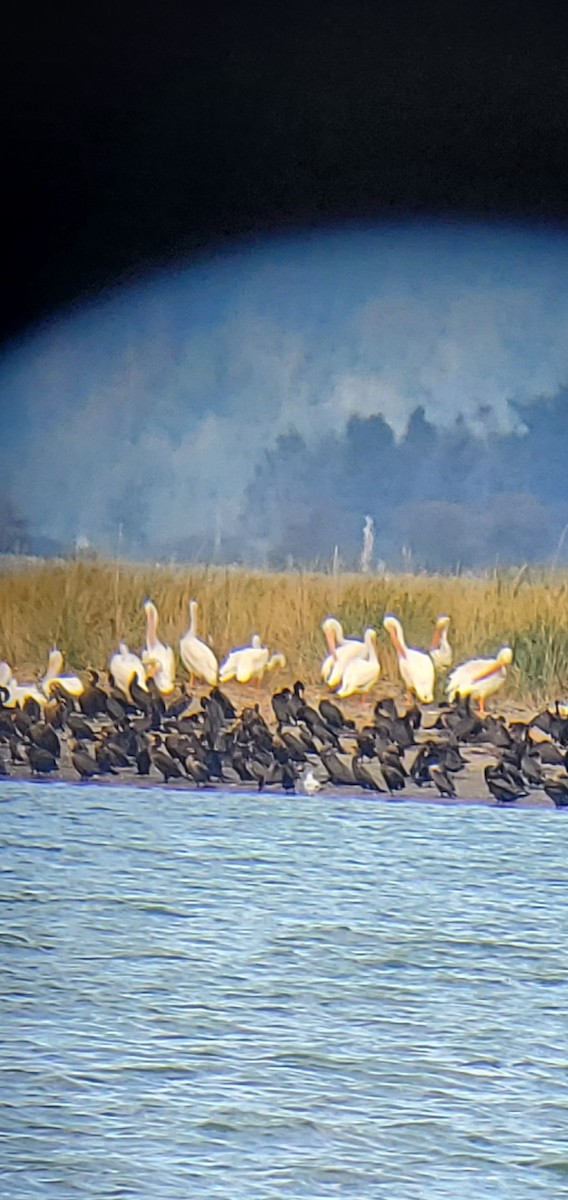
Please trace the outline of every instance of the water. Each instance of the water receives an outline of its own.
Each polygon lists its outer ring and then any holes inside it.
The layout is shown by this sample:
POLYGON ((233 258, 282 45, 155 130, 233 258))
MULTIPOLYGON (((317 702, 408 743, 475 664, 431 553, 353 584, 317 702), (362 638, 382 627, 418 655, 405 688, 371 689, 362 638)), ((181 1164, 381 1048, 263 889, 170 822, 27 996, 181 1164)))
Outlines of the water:
POLYGON ((324 1197, 524 1200, 568 1196, 568 902, 566 882, 568 814, 361 800, 263 797, 13 782, 2 786, 0 866, 3 1065, 0 1118, 0 1198, 81 1198, 317 1200, 324 1197))

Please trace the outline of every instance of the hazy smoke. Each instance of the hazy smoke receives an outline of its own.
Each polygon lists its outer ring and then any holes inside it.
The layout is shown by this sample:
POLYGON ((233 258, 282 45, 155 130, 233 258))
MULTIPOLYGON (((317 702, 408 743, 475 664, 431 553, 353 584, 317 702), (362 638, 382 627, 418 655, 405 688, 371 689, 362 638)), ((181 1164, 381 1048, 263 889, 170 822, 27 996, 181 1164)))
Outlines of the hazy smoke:
POLYGON ((395 557, 406 544, 419 561, 459 558, 476 562, 507 554, 536 557, 546 553, 565 517, 564 480, 550 471, 550 453, 557 453, 568 368, 568 241, 552 235, 441 228, 346 232, 264 244, 111 297, 88 310, 59 320, 8 353, 0 366, 0 434, 6 447, 2 483, 34 531, 67 543, 81 537, 114 551, 121 527, 124 549, 134 553, 282 559, 332 556, 336 544, 342 558, 360 554, 362 520, 368 512, 378 524, 377 555, 395 557), (531 403, 556 396, 544 435, 531 403), (498 493, 500 517, 491 510, 498 493))

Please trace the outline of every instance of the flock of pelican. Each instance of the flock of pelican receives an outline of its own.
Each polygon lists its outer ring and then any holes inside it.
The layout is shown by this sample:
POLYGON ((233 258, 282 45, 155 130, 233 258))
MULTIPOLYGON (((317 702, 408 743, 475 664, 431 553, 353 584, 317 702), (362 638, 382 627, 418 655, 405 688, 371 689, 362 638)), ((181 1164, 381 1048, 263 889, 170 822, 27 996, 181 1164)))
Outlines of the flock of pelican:
MULTIPOLYGON (((375 628, 367 628, 362 641, 345 638, 340 622, 332 617, 322 622, 329 652, 322 665, 322 680, 342 698, 371 691, 380 677, 381 667, 376 648, 377 634, 375 628)), ((392 613, 384 616, 383 625, 390 638, 397 656, 399 672, 406 689, 409 702, 414 698, 425 705, 433 702, 436 673, 447 671, 452 663, 452 649, 447 636, 451 617, 444 615, 438 617, 429 649, 425 650, 407 645, 401 623, 392 613)), ((513 655, 510 646, 501 647, 495 658, 476 658, 460 664, 448 675, 446 689, 449 700, 468 697, 478 702, 481 714, 485 713, 485 700, 503 685, 513 655)))
MULTIPOLYGON (((197 602, 191 599, 189 628, 179 641, 179 656, 193 686, 196 678, 212 687, 234 681, 242 685, 255 680, 259 685, 265 673, 287 665, 282 653, 271 653, 255 633, 250 645, 234 648, 220 664, 211 647, 197 635, 197 602)), ((377 650, 377 629, 366 628, 363 639, 345 638, 341 622, 329 616, 321 625, 329 649, 321 668, 322 681, 341 699, 370 692, 379 680, 381 668, 377 650)), ((146 623, 146 640, 139 657, 122 640, 108 663, 111 682, 128 699, 134 686, 148 692, 148 681, 166 698, 174 691, 176 679, 176 658, 172 647, 160 641, 157 634, 158 614, 155 604, 149 599, 144 604, 146 623)), ((383 623, 397 656, 399 672, 409 699, 428 705, 434 700, 435 674, 448 671, 452 663, 452 649, 448 639, 449 615, 440 616, 436 622, 430 647, 426 650, 407 645, 401 623, 393 614, 386 614, 383 623)), ((481 714, 485 712, 485 700, 503 685, 513 656, 511 648, 504 645, 494 658, 476 658, 460 664, 447 677, 446 690, 449 701, 468 697, 478 702, 481 714)), ((41 679, 33 683, 19 683, 7 662, 0 662, 0 684, 6 707, 16 707, 32 696, 42 707, 58 688, 77 698, 85 687, 78 675, 63 672, 63 656, 58 648, 53 648, 49 655, 47 670, 41 679)))

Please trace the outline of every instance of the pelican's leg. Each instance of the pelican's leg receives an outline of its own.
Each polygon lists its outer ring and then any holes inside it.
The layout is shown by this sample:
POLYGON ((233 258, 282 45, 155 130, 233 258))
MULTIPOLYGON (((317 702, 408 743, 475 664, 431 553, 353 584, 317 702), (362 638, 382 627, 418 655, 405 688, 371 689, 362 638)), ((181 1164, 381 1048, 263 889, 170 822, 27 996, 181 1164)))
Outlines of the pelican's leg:
POLYGON ((481 718, 485 718, 486 714, 484 703, 484 697, 482 696, 479 700, 479 715, 481 718))
POLYGON ((406 704, 407 708, 411 708, 413 704, 413 695, 410 689, 406 689, 406 704))

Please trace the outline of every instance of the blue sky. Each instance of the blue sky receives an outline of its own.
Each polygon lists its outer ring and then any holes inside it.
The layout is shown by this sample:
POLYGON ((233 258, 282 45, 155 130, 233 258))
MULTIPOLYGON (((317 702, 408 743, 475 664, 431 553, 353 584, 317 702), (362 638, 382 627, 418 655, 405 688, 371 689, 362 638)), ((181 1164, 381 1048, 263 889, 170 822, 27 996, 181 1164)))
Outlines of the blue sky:
POLYGON ((4 478, 35 531, 56 537, 112 541, 118 500, 127 491, 142 487, 150 502, 146 522, 148 536, 173 538, 210 528, 213 518, 235 526, 243 491, 265 449, 292 427, 312 444, 330 430, 340 433, 351 416, 381 412, 399 435, 418 403, 435 423, 448 426, 462 413, 475 430, 509 429, 518 421, 510 403, 551 396, 568 383, 568 238, 559 231, 516 227, 417 223, 369 228, 356 227, 243 243, 233 250, 108 293, 86 307, 57 315, 6 351, 0 363, 0 434, 5 447, 4 478))

